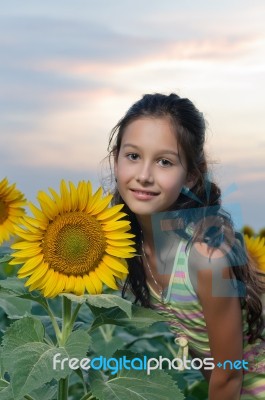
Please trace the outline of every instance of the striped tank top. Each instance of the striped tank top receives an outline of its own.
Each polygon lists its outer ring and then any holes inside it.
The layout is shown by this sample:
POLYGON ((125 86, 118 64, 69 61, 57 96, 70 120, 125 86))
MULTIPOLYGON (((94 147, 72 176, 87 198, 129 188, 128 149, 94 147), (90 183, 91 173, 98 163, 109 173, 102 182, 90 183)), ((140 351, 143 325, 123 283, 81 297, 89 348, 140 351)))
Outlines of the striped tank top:
MULTIPOLYGON (((182 240, 178 246, 175 258, 172 272, 167 291, 162 301, 150 286, 152 302, 157 311, 166 317, 169 322, 169 327, 175 335, 175 342, 179 347, 179 351, 178 356, 188 355, 190 348, 199 358, 211 357, 211 354, 208 335, 201 305, 189 277, 188 268, 188 261, 190 249, 186 251, 187 242, 182 240)), ((246 315, 243 310, 243 329, 244 333, 243 352, 243 357, 248 363, 248 370, 243 369, 243 381, 240 400, 265 399, 265 342, 259 339, 253 344, 248 343, 246 334, 247 330, 246 315)))

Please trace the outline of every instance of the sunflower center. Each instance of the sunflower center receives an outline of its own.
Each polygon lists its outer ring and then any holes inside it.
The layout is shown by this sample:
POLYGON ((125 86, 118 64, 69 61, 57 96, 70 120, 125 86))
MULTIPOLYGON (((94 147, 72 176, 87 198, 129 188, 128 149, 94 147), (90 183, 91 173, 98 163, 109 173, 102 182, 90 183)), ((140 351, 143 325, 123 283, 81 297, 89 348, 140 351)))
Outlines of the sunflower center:
POLYGON ((59 215, 48 227, 43 240, 43 248, 44 260, 49 263, 54 270, 70 275, 82 275, 89 272, 97 267, 104 253, 106 246, 105 237, 100 224, 97 219, 90 215, 79 211, 59 215))
POLYGON ((8 208, 5 202, 0 199, 0 224, 1 224, 7 219, 8 215, 8 208))

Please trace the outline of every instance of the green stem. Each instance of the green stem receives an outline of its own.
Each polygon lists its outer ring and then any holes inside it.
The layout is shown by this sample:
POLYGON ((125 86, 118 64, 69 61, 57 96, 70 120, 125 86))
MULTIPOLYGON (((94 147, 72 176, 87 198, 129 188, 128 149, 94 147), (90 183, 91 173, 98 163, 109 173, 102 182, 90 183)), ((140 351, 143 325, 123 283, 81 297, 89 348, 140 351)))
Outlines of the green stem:
POLYGON ((79 400, 91 400, 95 398, 93 394, 90 392, 86 394, 79 400))
POLYGON ((65 296, 63 296, 62 316, 62 336, 60 342, 59 340, 59 345, 60 345, 64 346, 70 334, 72 329, 71 322, 72 318, 71 313, 71 308, 72 304, 70 299, 69 299, 65 296))
POLYGON ((68 398, 68 377, 64 378, 66 379, 60 379, 58 383, 58 400, 67 400, 68 398))
MULTIPOLYGON (((72 305, 71 300, 69 300, 66 296, 62 296, 62 331, 60 337, 58 341, 59 346, 64 346, 71 332, 71 307, 72 305)), ((66 379, 60 379, 60 380, 58 384, 58 400, 67 400, 68 398, 68 377, 64 378, 66 379)))
POLYGON ((69 326, 71 328, 71 332, 73 327, 73 326, 77 317, 79 311, 82 305, 83 304, 79 304, 75 307, 77 308, 75 309, 70 321, 69 326))
POLYGON ((34 398, 28 395, 26 395, 25 394, 24 399, 29 400, 34 400, 34 398))
POLYGON ((178 355, 177 352, 176 352, 170 343, 166 343, 166 346, 173 356, 175 359, 178 355))
POLYGON ((61 337, 61 332, 59 328, 58 324, 54 315, 48 303, 47 300, 45 304, 42 304, 44 308, 47 312, 51 320, 56 336, 58 342, 60 341, 61 337))
POLYGON ((108 340, 107 336, 105 332, 105 330, 103 326, 100 326, 99 329, 102 335, 105 342, 109 341, 108 340))
POLYGON ((84 391, 84 395, 87 395, 88 391, 87 393, 87 389, 83 374, 81 369, 77 369, 79 370, 75 370, 75 371, 77 375, 80 379, 82 383, 84 391))
POLYGON ((104 326, 100 326, 99 329, 103 337, 105 342, 110 342, 113 336, 113 333, 116 327, 111 325, 106 325, 104 326))

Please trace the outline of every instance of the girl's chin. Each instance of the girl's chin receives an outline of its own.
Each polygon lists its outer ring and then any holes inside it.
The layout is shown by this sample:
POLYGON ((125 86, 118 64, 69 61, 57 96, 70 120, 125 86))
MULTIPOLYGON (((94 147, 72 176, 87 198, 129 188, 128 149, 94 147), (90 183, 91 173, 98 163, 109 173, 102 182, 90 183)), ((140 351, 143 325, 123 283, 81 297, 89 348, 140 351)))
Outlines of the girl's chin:
POLYGON ((146 208, 148 207, 142 208, 144 207, 129 207, 133 213, 137 216, 141 217, 145 217, 150 216, 157 213, 165 211, 163 208, 152 207, 146 208))

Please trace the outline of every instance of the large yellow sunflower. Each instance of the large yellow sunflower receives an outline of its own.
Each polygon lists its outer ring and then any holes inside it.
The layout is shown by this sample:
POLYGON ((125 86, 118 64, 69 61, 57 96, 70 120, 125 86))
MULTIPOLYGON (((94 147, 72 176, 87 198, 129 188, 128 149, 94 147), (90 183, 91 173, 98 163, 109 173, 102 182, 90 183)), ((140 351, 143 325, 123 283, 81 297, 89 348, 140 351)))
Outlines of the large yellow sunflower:
POLYGON ((254 262, 259 272, 261 272, 265 274, 265 238, 257 237, 249 237, 248 235, 244 235, 244 237, 246 245, 247 250, 251 258, 254 262))
POLYGON ((127 274, 127 263, 122 259, 133 257, 135 250, 132 246, 134 242, 130 239, 135 236, 129 233, 130 222, 126 220, 121 220, 126 214, 120 211, 124 205, 121 204, 108 208, 113 195, 108 195, 102 198, 103 191, 101 187, 93 195, 91 182, 80 181, 77 186, 69 181, 69 188, 63 180, 60 186, 60 195, 54 190, 49 188, 51 196, 42 191, 38 194, 37 198, 40 204, 40 210, 31 203, 29 205, 34 217, 24 216, 24 227, 16 230, 17 234, 22 240, 12 245, 15 250, 11 264, 23 264, 18 273, 19 278, 29 277, 25 285, 31 290, 41 290, 45 297, 53 297, 63 292, 81 295, 86 291, 90 294, 97 294, 102 292, 102 283, 114 289, 118 289, 115 278, 124 278, 127 274))
POLYGON ((24 196, 20 191, 16 189, 16 184, 10 185, 6 178, 0 181, 0 246, 5 240, 9 240, 12 234, 14 234, 15 226, 19 223, 21 218, 25 213, 24 209, 22 208, 26 203, 24 196))

